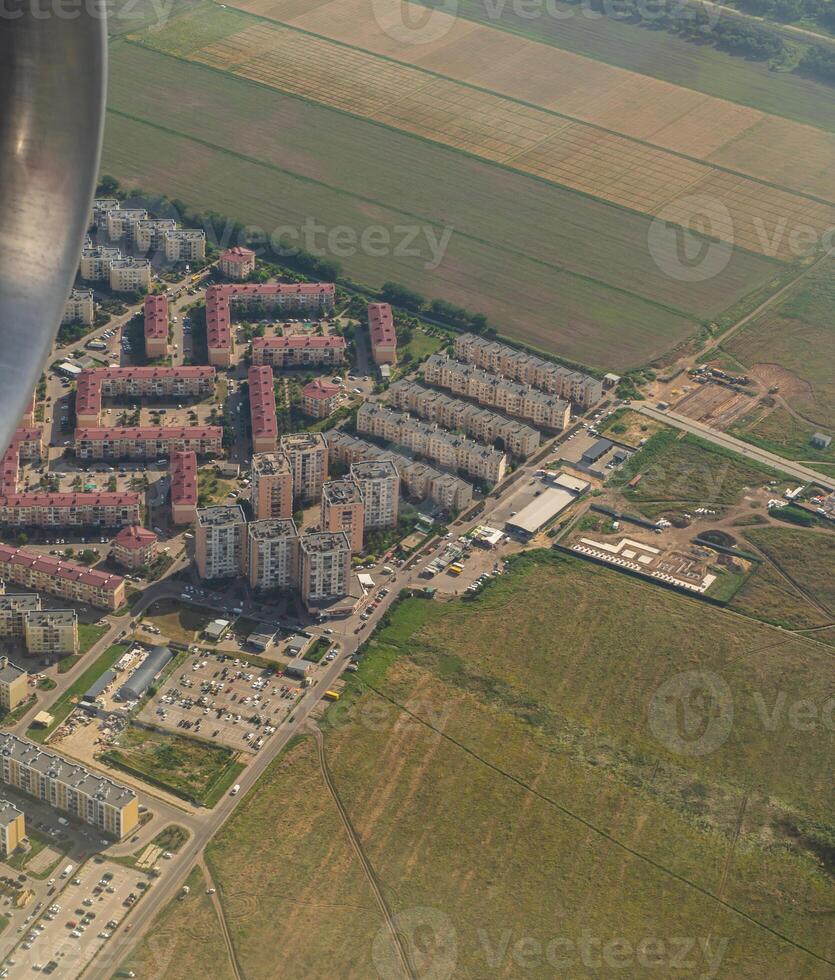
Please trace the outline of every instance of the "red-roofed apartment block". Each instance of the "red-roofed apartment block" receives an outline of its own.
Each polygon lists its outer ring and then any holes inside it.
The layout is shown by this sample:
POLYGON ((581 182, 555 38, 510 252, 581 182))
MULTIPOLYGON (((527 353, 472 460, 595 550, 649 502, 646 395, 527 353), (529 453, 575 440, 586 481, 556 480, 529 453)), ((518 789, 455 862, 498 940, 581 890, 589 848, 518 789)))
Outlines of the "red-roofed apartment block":
POLYGON ((0 460, 0 492, 5 495, 16 493, 19 473, 19 459, 42 459, 45 449, 42 430, 38 427, 34 427, 19 428, 15 431, 8 448, 0 460))
POLYGON ((245 247, 237 246, 228 249, 221 254, 219 261, 220 270, 225 277, 239 281, 243 280, 255 270, 256 258, 255 252, 245 247))
POLYGON ((34 427, 35 423, 36 395, 33 391, 31 399, 26 408, 18 424, 20 428, 30 428, 34 427))
POLYGON ((134 366, 130 367, 109 367, 83 371, 78 377, 76 393, 76 422, 79 427, 96 427, 101 423, 102 397, 170 397, 175 398, 196 397, 203 398, 213 393, 216 375, 215 368, 208 366, 188 366, 172 367, 150 366, 134 366))
POLYGON ((169 319, 168 301, 166 295, 155 295, 149 294, 145 297, 144 306, 144 333, 146 356, 150 358, 165 357, 168 353, 169 319))
POLYGON ((341 391, 340 387, 320 378, 309 383, 302 389, 302 408, 305 413, 316 418, 327 418, 336 409, 341 391))
POLYGON ((232 327, 232 307, 245 310, 257 307, 257 312, 306 312, 318 314, 331 311, 334 304, 335 292, 333 283, 305 283, 283 284, 268 283, 264 284, 219 285, 209 286, 206 291, 206 317, 209 364, 217 366, 231 366, 234 349, 234 337, 232 327))
POLYGON ((397 358, 397 338, 390 304, 384 303, 373 303, 368 305, 368 318, 372 355, 376 364, 396 364, 397 358))
POLYGON ((171 452, 169 468, 171 500, 171 516, 174 524, 192 524, 196 519, 198 495, 197 472, 197 459, 195 451, 171 452))
POLYGON ((111 528, 140 523, 141 516, 139 495, 131 492, 27 493, 20 494, 12 492, 0 497, 0 525, 14 527, 88 527, 111 528))
POLYGON ((151 531, 138 525, 124 527, 115 538, 113 542, 113 558, 123 566, 133 570, 150 564, 156 555, 157 545, 157 536, 151 531))
POLYGON ((202 456, 221 452, 222 428, 215 426, 203 426, 181 427, 162 427, 79 428, 75 433, 75 452, 80 459, 153 459, 169 456, 172 451, 191 450, 202 456))
POLYGON ((249 396, 251 417, 253 453, 275 452, 277 444, 278 429, 275 404, 273 373, 269 366, 251 366, 248 372, 249 396))
POLYGON ((30 552, 0 543, 0 578, 37 591, 41 591, 74 601, 86 603, 113 611, 125 604, 125 583, 122 577, 92 569, 47 555, 30 552))

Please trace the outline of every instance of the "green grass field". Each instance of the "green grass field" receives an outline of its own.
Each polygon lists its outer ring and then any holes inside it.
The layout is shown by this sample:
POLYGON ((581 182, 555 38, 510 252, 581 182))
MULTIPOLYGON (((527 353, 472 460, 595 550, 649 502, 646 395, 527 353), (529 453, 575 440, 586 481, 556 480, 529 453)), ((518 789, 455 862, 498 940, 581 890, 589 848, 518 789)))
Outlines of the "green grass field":
POLYGON ((820 431, 820 427, 800 421, 788 411, 782 408, 777 408, 767 414, 761 409, 756 409, 735 423, 730 430, 733 435, 769 451, 775 452, 786 458, 804 461, 823 473, 827 473, 827 463, 831 466, 835 461, 835 440, 827 449, 821 450, 812 447, 810 439, 816 432, 820 431))
POLYGON ((626 500, 647 517, 654 517, 665 511, 696 508, 700 506, 721 507, 737 503, 746 488, 759 486, 777 475, 765 467, 705 442, 689 434, 681 437, 676 430, 665 429, 658 433, 611 478, 610 485, 620 488, 626 500), (641 482, 632 490, 625 486, 638 473, 642 474, 641 482))
MULTIPOLYGON (((456 8, 459 15, 591 58, 711 95, 835 132, 835 103, 829 86, 791 73, 770 71, 767 64, 729 55, 714 48, 688 42, 664 31, 638 26, 618 17, 597 16, 584 5, 571 5, 555 0, 543 5, 497 4, 489 7, 478 0, 458 0, 456 8)), ((428 6, 444 7, 443 3, 422 1, 428 6)))
MULTIPOLYGON (((827 920, 814 912, 831 906, 834 888, 819 859, 832 832, 825 800, 832 733, 765 728, 756 708, 758 695, 771 707, 779 690, 791 702, 829 690, 834 668, 825 648, 571 558, 536 551, 472 602, 441 604, 415 599, 399 605, 389 626, 369 642, 360 672, 324 719, 325 751, 334 784, 405 936, 428 922, 413 910, 429 910, 441 956, 453 956, 455 978, 518 973, 509 948, 501 944, 529 937, 543 949, 557 936, 576 942, 583 933, 636 945, 645 937, 712 937, 683 976, 825 976, 833 945, 827 920), (697 667, 721 675, 733 695, 734 719, 726 740, 704 756, 674 754, 654 736, 649 721, 653 696, 664 683, 697 667)), ((209 848, 209 858, 246 976, 268 977, 266 950, 279 918, 285 967, 292 973, 368 977, 392 962, 390 942, 320 775, 312 738, 294 744, 273 766, 209 848), (325 895, 331 911, 302 940, 298 926, 325 895), (267 815, 281 811, 295 832, 287 834, 267 815)), ((532 958, 525 975, 554 976, 554 967, 532 958)), ((565 975, 616 975, 599 967, 565 975)))
MULTIPOLYGON (((797 442, 808 432, 821 428, 835 436, 835 286, 835 261, 829 259, 791 291, 785 300, 749 324, 724 345, 729 353, 749 368, 760 366, 771 371, 769 382, 777 385, 779 393, 808 424, 808 429, 797 423, 802 432, 799 436, 790 430, 782 441, 790 451, 795 451, 797 442)), ((772 439, 770 432, 758 433, 755 426, 750 436, 772 439)), ((816 458, 814 450, 801 458, 812 460, 816 458)))
POLYGON ((439 235, 449 226, 453 234, 439 268, 427 269, 433 253, 422 232, 413 246, 421 253, 412 257, 356 254, 339 258, 348 274, 374 286, 393 278, 431 297, 438 296, 485 313, 504 332, 583 363, 621 367, 644 362, 695 332, 698 319, 711 318, 780 272, 770 261, 737 251, 722 276, 707 283, 686 285, 661 273, 647 250, 648 219, 401 133, 122 41, 112 46, 108 124, 103 167, 128 185, 141 185, 267 228, 298 228, 309 215, 330 228, 340 224, 361 231, 377 223, 389 229, 411 223, 439 235))

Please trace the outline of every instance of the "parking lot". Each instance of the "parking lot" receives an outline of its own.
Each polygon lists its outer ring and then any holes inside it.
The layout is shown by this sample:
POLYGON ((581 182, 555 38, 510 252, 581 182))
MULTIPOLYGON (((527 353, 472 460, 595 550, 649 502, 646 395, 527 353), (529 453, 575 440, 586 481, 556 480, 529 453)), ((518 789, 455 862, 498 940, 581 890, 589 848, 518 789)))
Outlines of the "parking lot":
POLYGON ((33 971, 48 975, 55 974, 63 980, 77 976, 122 924, 130 909, 151 885, 152 879, 140 872, 100 858, 94 858, 55 883, 63 886, 52 895, 42 914, 22 936, 19 944, 4 961, 0 977, 17 978, 30 977, 33 971))
POLYGON ((301 692, 299 684, 276 673, 275 669, 258 667, 231 655, 203 651, 197 655, 191 655, 161 688, 158 694, 146 704, 139 716, 140 720, 176 731, 181 730, 238 750, 257 752, 292 710, 301 692))

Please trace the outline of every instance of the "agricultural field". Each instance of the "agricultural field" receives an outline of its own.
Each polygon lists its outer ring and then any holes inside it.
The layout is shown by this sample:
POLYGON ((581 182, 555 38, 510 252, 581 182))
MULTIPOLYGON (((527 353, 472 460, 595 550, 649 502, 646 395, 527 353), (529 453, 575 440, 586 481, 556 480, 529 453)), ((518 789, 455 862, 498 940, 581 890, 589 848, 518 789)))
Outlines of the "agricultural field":
POLYGON ((787 577, 792 583, 830 616, 830 623, 835 619, 835 534, 776 527, 751 529, 746 531, 746 537, 764 553, 772 564, 787 577))
MULTIPOLYGON (((813 427, 821 427, 835 435, 832 429, 835 416, 835 260, 830 259, 821 264, 777 305, 746 326, 723 345, 729 353, 747 367, 756 378, 770 387, 776 387, 779 397, 803 420, 813 427)), ((816 457, 811 450, 809 455, 801 458, 812 460, 816 457)))
MULTIPOLYGON (((835 207, 763 182, 785 177, 791 191, 797 156, 788 156, 785 173, 766 168, 757 180, 693 159, 692 150, 703 145, 706 133, 721 129, 717 105, 698 107, 704 118, 693 123, 692 146, 679 136, 659 137, 660 143, 684 144, 684 150, 674 153, 653 144, 643 129, 628 133, 629 102, 641 106, 633 112, 645 120, 647 100, 657 94, 630 90, 626 79, 609 77, 611 69, 598 82, 599 94, 585 86, 572 97, 586 104, 602 101, 602 109, 588 121, 577 120, 571 96, 555 98, 542 108, 512 92, 508 98, 494 81, 505 61, 500 51, 488 60, 492 90, 340 44, 313 34, 216 8, 181 16, 167 30, 143 34, 143 42, 155 49, 324 104, 641 213, 655 214, 690 227, 693 196, 714 201, 708 221, 711 234, 751 251, 786 260, 794 258, 789 235, 772 239, 762 234, 780 215, 792 230, 800 225, 816 229, 819 237, 835 225, 835 207), (620 131, 609 128, 617 120, 620 131)), ((551 60, 567 57, 553 49, 507 38, 508 44, 527 44, 526 71, 520 74, 515 56, 508 59, 508 78, 528 78, 541 90, 541 76, 557 86, 559 77, 574 79, 587 65, 542 65, 542 76, 529 65, 541 52, 551 60)), ((800 127, 795 140, 804 139, 804 151, 825 161, 835 157, 835 137, 800 127), (817 151, 815 139, 825 141, 817 151)), ((725 142, 745 148, 745 131, 754 126, 753 120, 739 121, 740 107, 728 106, 732 116, 725 142)), ((688 112, 695 97, 687 92, 688 105, 672 104, 669 125, 688 131, 688 112)), ((829 171, 823 167, 823 185, 810 187, 806 177, 802 189, 835 200, 835 187, 828 186, 829 171)), ((465 40, 467 59, 483 45, 470 31, 465 40)), ((338 15, 357 23, 357 11, 340 2, 338 15)), ((402 56, 412 56, 418 47, 397 45, 402 56)), ((657 86, 655 81, 636 75, 640 86, 657 86)), ((792 142, 792 134, 782 133, 777 146, 792 142)), ((486 31, 485 46, 495 43, 495 32, 486 31)), ((768 155, 751 151, 752 160, 761 161, 768 155)), ((651 122, 663 134, 666 121, 651 122)), ((757 113, 757 128, 765 125, 757 113)))
POLYGON ((121 733, 111 747, 101 754, 104 760, 172 791, 179 795, 211 807, 234 780, 243 767, 236 761, 236 754, 226 747, 177 734, 150 729, 131 723, 121 733))
MULTIPOLYGON (((637 945, 645 936, 700 936, 706 944, 686 974, 737 977, 825 975, 832 942, 827 923, 812 911, 832 905, 832 884, 818 856, 827 832, 828 741, 791 730, 766 731, 753 706, 757 692, 771 705, 779 688, 791 700, 826 689, 833 668, 824 648, 572 558, 537 551, 514 563, 513 570, 470 603, 408 600, 394 612, 390 625, 370 641, 360 672, 324 720, 324 754, 335 787, 402 934, 435 941, 434 956, 457 978, 516 971, 502 937, 546 943, 558 937, 576 941, 584 933, 637 945), (654 691, 694 665, 721 675, 735 704, 732 728, 714 751, 703 755, 674 753, 654 721, 654 691), (524 601, 526 617, 508 613, 524 601)), ((395 974, 388 936, 321 776, 313 738, 297 742, 274 764, 258 792, 245 799, 208 853, 245 975, 269 977, 265 952, 277 918, 288 971, 327 973, 342 942, 348 951, 338 973, 352 977, 395 974), (302 940, 295 919, 327 893, 330 910, 302 940), (268 815, 282 812, 294 833, 284 833, 268 815)), ((543 959, 529 963, 532 976, 553 976, 553 966, 543 959)))
POLYGON ((758 566, 734 596, 729 604, 730 609, 759 620, 793 630, 814 630, 814 638, 824 642, 835 643, 835 628, 826 629, 833 618, 811 603, 807 597, 769 562, 765 561, 758 566))
POLYGON ((611 480, 611 486, 622 490, 626 501, 648 518, 672 510, 688 510, 700 507, 722 508, 738 503, 747 487, 760 487, 776 474, 760 465, 689 435, 681 437, 676 430, 664 429, 651 438, 644 448, 629 459, 611 480), (643 474, 640 483, 634 488, 626 488, 626 484, 638 473, 643 474))
POLYGON ((215 910, 210 897, 206 895, 206 880, 201 867, 195 867, 186 880, 191 892, 186 897, 172 900, 157 917, 148 933, 122 964, 118 976, 164 977, 168 980, 189 980, 201 976, 210 977, 214 980, 234 980, 235 975, 233 971, 215 910))

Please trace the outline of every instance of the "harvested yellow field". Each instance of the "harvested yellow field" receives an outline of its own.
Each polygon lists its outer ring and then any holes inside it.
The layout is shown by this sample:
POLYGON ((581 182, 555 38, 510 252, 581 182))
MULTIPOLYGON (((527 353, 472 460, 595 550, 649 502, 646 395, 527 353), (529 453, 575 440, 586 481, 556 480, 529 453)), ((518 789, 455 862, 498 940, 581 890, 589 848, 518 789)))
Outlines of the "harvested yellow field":
POLYGON ((396 0, 333 0, 317 3, 304 0, 233 0, 234 7, 359 48, 549 109, 674 152, 696 157, 790 189, 835 202, 835 135, 692 90, 446 14, 396 0), (403 29, 404 22, 415 26, 413 33, 403 29))
POLYGON ((694 196, 716 211, 720 220, 710 222, 705 231, 751 251, 783 259, 793 259, 791 238, 785 231, 801 225, 813 228, 819 236, 835 226, 835 208, 792 194, 628 138, 435 75, 284 26, 228 14, 228 30, 211 37, 191 35, 186 17, 178 31, 145 36, 145 43, 196 62, 372 120, 645 214, 662 214, 665 219, 691 227, 694 196))

